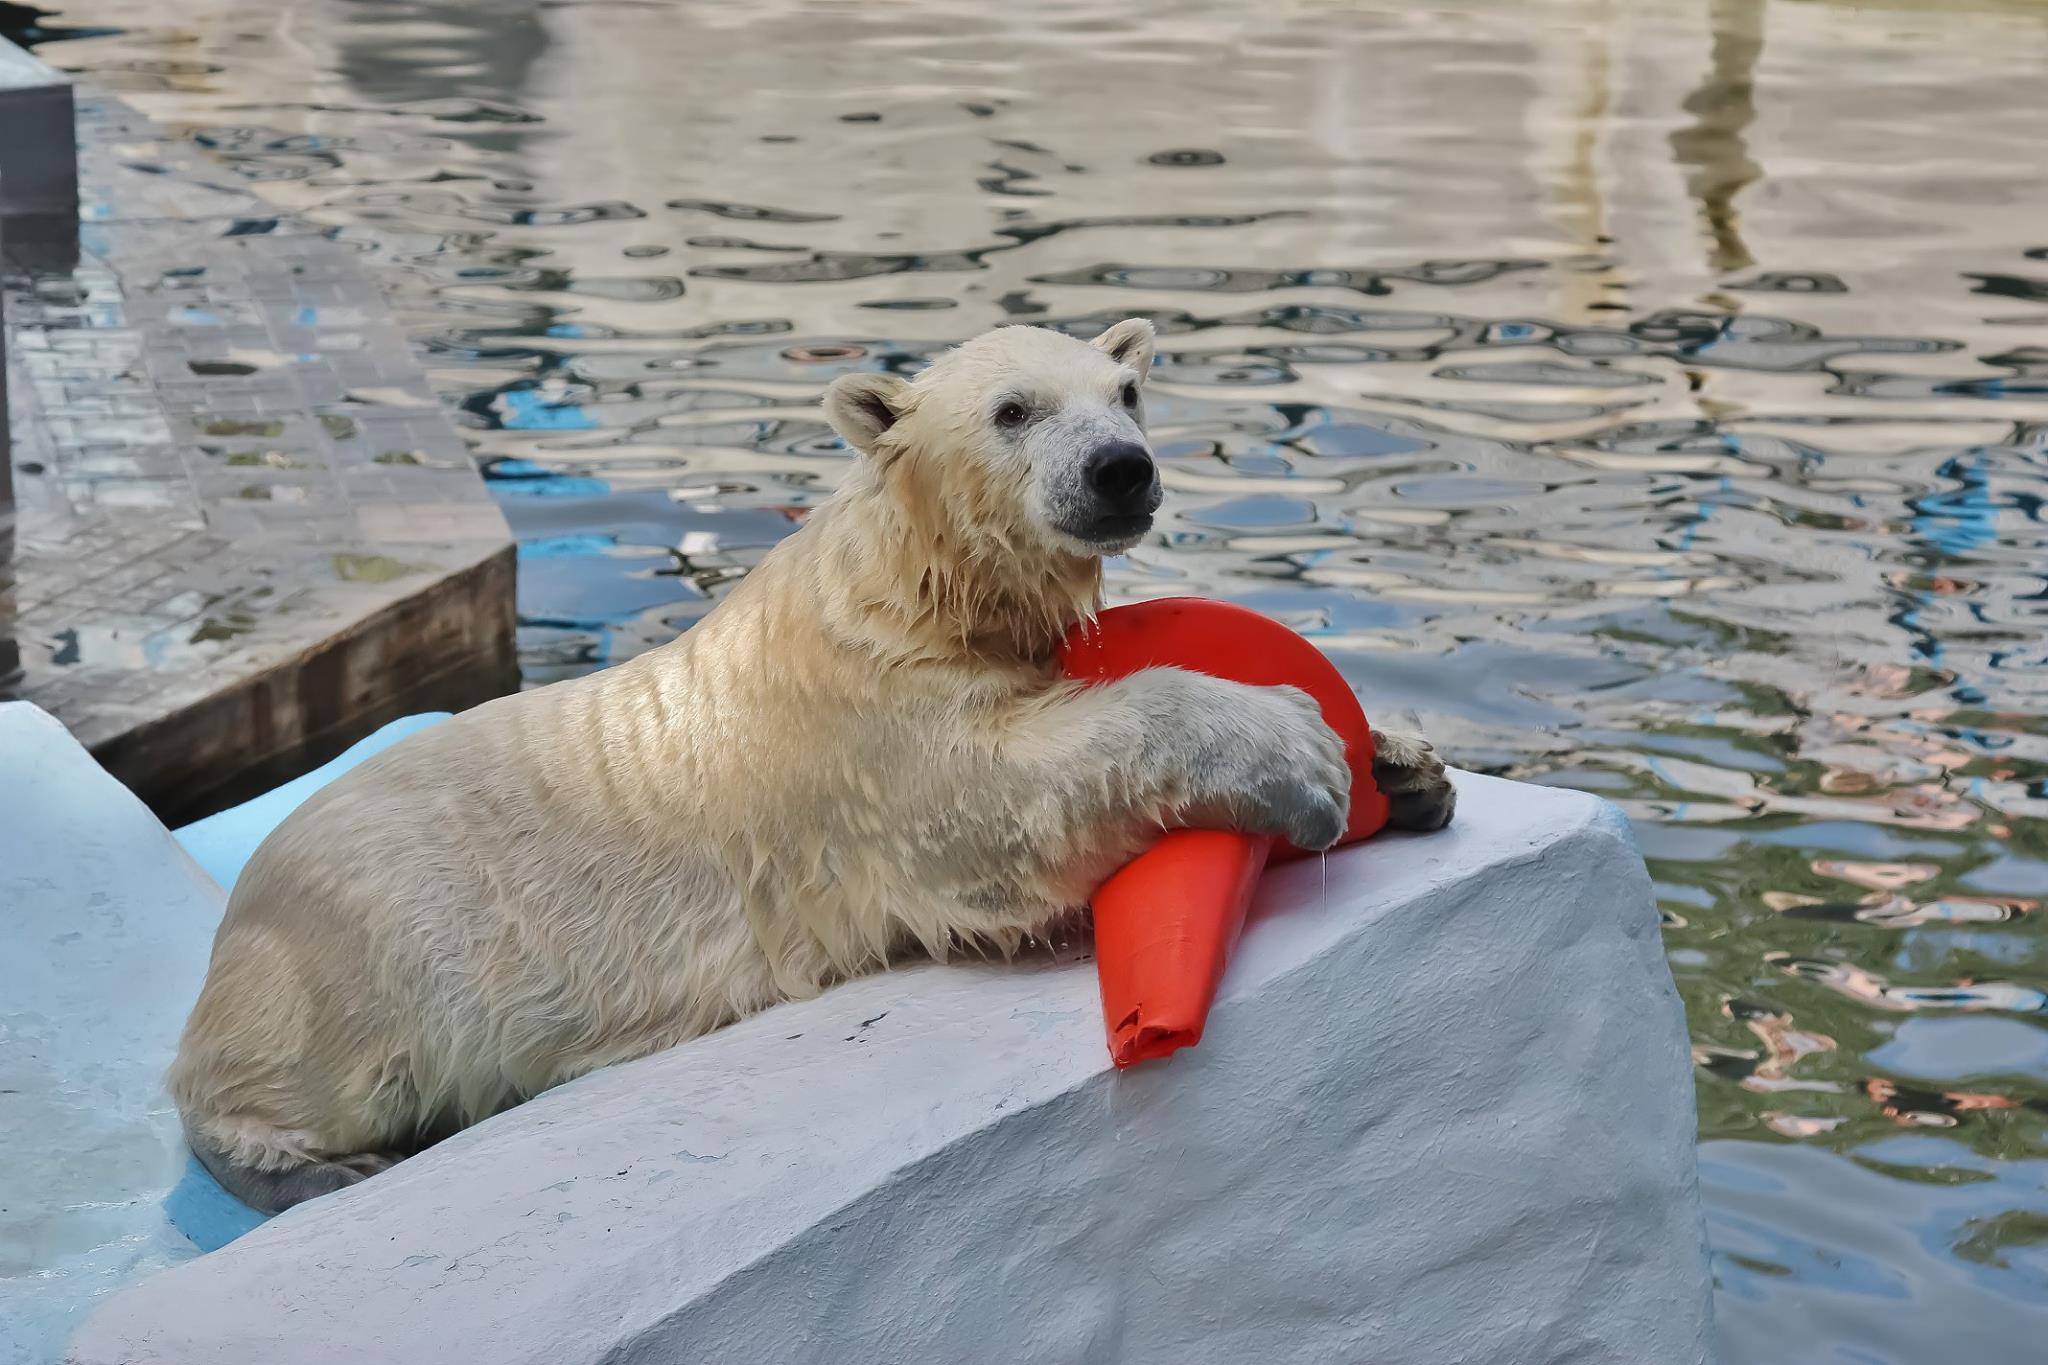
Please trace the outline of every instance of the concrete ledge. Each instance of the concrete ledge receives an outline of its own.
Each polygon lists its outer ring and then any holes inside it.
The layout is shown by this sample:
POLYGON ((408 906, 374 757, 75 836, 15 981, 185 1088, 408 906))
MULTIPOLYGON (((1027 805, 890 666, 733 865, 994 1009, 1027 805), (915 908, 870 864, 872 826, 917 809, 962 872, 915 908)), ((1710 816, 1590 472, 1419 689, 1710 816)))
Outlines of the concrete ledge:
POLYGON ((1691 1066, 1643 868, 1617 815, 1591 797, 1464 777, 1459 826, 1431 839, 1385 838, 1331 859, 1272 875, 1201 1048, 1122 1076, 1108 1072, 1089 963, 958 964, 907 969, 770 1012, 677 1051, 585 1078, 114 1298, 73 1341, 77 1365, 499 1362, 814 1361, 1391 1361, 1689 1365, 1709 1359, 1708 1283, 1696 1194, 1691 1066))
POLYGON ((71 80, 12 43, 0 38, 0 140, 0 219, 16 220, 23 237, 75 232, 78 214, 78 167, 71 80))
POLYGON ((461 710, 516 689, 518 674, 512 648, 515 563, 511 545, 455 545, 450 566, 424 590, 362 593, 355 620, 327 619, 328 635, 300 647, 260 638, 254 644, 272 646, 267 658, 250 647, 246 670, 166 680, 144 704, 121 711, 108 704, 80 720, 80 738, 89 740, 93 756, 172 824, 248 799, 328 759, 392 719, 432 708, 461 710))
POLYGON ((9 690, 58 717, 98 760, 173 824, 204 815, 296 776, 398 714, 469 706, 517 687, 513 545, 505 522, 386 300, 353 251, 251 195, 184 141, 88 86, 76 100, 86 253, 70 267, 5 275, 19 537, 0 585, 0 639, 12 640, 21 675, 9 690))

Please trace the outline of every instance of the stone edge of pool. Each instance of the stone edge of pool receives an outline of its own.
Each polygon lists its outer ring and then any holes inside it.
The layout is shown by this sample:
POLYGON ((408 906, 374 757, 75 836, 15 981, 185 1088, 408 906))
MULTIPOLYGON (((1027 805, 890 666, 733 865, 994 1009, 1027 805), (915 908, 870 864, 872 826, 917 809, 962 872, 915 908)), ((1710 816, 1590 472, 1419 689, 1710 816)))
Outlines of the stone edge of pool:
MULTIPOLYGON (((7 692, 56 714, 112 772, 173 823, 207 813, 293 777, 395 716, 431 708, 458 709, 515 688, 513 551, 509 532, 387 300, 348 247, 234 184, 235 175, 102 91, 34 80, 37 140, 15 140, 7 164, 35 166, 33 202, 8 199, 5 346, 11 409, 15 550, 0 570, 0 637, 23 671, 7 692), (77 225, 51 235, 48 200, 62 192, 52 140, 73 124, 77 225)), ((5 70, 55 72, 9 47, 5 70)))

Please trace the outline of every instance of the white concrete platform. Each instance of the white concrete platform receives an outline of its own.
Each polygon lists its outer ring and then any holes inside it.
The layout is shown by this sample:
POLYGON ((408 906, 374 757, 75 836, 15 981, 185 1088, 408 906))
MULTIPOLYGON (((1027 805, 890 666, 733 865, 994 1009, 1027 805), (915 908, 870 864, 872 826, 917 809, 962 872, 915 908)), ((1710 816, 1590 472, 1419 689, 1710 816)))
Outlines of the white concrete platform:
POLYGON ((1124 1074, 1109 1070, 1090 963, 919 966, 769 1012, 677 1051, 585 1078, 476 1128, 360 1186, 285 1214, 221 1250, 117 1294, 77 1335, 68 1358, 80 1365, 448 1365, 633 1365, 674 1362, 1397 1362, 1401 1365, 1692 1365, 1709 1359, 1709 1289, 1696 1192, 1691 1074, 1679 1005, 1663 960, 1647 877, 1617 814, 1588 796, 1463 777, 1459 825, 1428 839, 1385 837, 1330 859, 1271 875, 1201 1047, 1124 1074))
POLYGON ((222 893, 140 801, 106 773, 55 720, 28 703, 0 703, 0 1140, 0 1364, 37 1365, 56 1358, 71 1327, 95 1296, 197 1252, 167 1221, 161 1203, 188 1161, 162 1078, 201 982, 224 901, 222 893))
POLYGON ((28 703, 0 703, 0 1141, 0 1365, 47 1365, 60 1357, 65 1339, 92 1301, 197 1253, 192 1236, 210 1248, 261 1220, 222 1193, 189 1159, 162 1078, 203 977, 228 886, 260 839, 317 786, 439 715, 396 721, 317 772, 173 836, 54 719, 28 703))

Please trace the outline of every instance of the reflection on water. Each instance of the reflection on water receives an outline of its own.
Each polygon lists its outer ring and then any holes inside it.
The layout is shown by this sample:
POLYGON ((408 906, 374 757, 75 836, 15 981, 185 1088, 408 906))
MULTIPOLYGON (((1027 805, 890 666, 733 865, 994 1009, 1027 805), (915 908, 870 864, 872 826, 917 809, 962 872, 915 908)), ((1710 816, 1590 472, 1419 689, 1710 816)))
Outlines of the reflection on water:
POLYGON ((847 368, 912 370, 939 348, 1004 320, 1089 332, 1136 311, 1162 330, 1153 412, 1170 501, 1157 533, 1110 574, 1118 597, 1199 591, 1250 603, 1318 637, 1381 716, 1414 712, 1465 766, 1602 793, 1633 816, 1659 885, 1669 950, 1696 1036, 1710 1209, 1729 1361, 2026 1359, 2048 1283, 2048 1041, 2041 901, 2048 892, 2048 185, 2039 174, 2048 14, 2020 3, 1869 6, 1730 0, 1018 7, 941 0, 886 6, 544 0, 491 7, 405 0, 105 0, 41 22, 123 26, 44 48, 116 88, 381 269, 521 538, 521 653, 531 682, 602 667, 685 629, 828 491, 845 462, 814 403, 847 368))

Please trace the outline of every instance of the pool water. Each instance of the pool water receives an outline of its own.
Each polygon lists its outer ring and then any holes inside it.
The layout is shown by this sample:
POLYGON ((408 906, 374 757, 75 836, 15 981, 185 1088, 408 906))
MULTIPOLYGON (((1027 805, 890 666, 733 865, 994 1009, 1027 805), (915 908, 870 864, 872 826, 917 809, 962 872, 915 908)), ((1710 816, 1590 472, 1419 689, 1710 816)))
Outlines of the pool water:
POLYGON ((2048 9, 2022 3, 1843 4, 1766 0, 1047 5, 611 0, 81 0, 39 20, 42 52, 172 125, 275 203, 329 227, 381 271, 520 539, 520 654, 529 684, 604 667, 687 629, 831 488, 847 459, 815 409, 822 386, 847 368, 904 369, 1000 321, 1092 330, 1141 312, 1163 333, 1149 406, 1170 496, 1156 533, 1109 573, 1116 598, 1195 592, 1251 604, 1317 637, 1382 721, 1418 720, 1461 766, 1601 793, 1631 815, 1658 884, 1667 945, 1697 1049, 1704 1180, 1727 1362, 2033 1361, 2048 1333, 2048 949, 2048 174, 2048 9))

